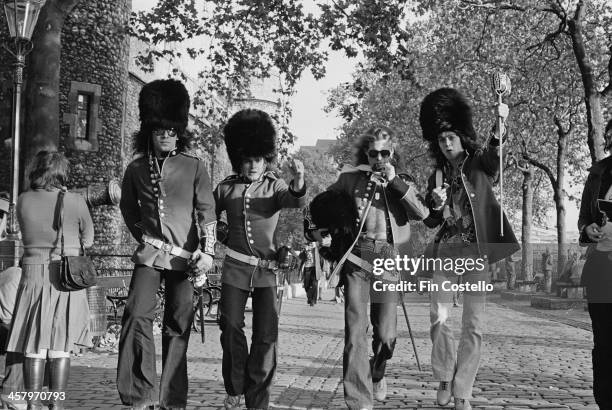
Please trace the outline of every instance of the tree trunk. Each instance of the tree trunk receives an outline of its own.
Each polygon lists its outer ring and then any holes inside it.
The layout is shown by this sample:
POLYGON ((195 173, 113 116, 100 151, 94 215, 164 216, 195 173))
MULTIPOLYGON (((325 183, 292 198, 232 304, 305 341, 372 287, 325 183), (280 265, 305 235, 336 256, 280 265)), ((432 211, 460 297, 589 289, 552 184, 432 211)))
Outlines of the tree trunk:
POLYGON ((567 243, 565 228, 565 214, 566 216, 564 183, 565 177, 565 168, 567 153, 568 136, 571 131, 566 132, 562 129, 561 124, 557 121, 558 132, 557 170, 557 182, 554 188, 554 197, 556 209, 557 225, 557 237, 558 251, 557 270, 554 280, 555 282, 561 274, 566 261, 565 254, 567 243))
POLYGON ((26 105, 26 115, 24 145, 24 169, 36 153, 44 149, 57 149, 59 142, 59 132, 60 126, 59 113, 60 75, 61 32, 66 18, 80 0, 48 0, 42 10, 32 39, 33 51, 30 56, 27 68, 27 83, 25 91, 26 105))
POLYGON ((605 144, 604 137, 604 120, 601 105, 601 96, 597 86, 592 63, 587 54, 582 31, 582 15, 586 6, 585 1, 578 1, 576 14, 574 18, 569 20, 568 25, 574 53, 580 71, 585 93, 585 105, 587 117, 588 132, 587 137, 587 142, 589 149, 592 163, 602 159, 606 156, 604 149, 605 144))
POLYGON ((521 275, 524 281, 533 281, 533 247, 531 235, 532 222, 533 218, 533 197, 534 193, 533 186, 533 168, 527 164, 521 170, 523 173, 522 194, 523 192, 522 211, 522 254, 521 275))

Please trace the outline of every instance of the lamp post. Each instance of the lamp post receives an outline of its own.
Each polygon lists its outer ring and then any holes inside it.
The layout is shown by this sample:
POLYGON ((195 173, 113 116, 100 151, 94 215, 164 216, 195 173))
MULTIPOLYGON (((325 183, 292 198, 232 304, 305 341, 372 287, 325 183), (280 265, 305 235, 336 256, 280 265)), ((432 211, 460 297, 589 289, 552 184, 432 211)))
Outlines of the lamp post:
POLYGON ((14 82, 12 116, 12 152, 11 187, 9 217, 7 228, 10 240, 19 240, 19 229, 16 217, 16 201, 19 194, 20 140, 20 125, 21 119, 20 113, 23 76, 23 71, 25 64, 25 57, 32 49, 31 37, 41 10, 47 0, 4 0, 4 9, 10 36, 13 41, 12 48, 3 43, 3 47, 15 58, 14 71, 14 82))
MULTIPOLYGON (((8 240, 19 241, 19 227, 16 215, 16 203, 19 193, 20 161, 20 125, 21 119, 20 113, 23 76, 26 55, 33 49, 31 38, 41 10, 47 0, 4 0, 4 9, 10 36, 12 40, 12 48, 3 43, 4 48, 15 58, 14 71, 14 81, 12 115, 12 157, 10 202, 7 228, 8 240)), ((17 265, 19 256, 15 242, 15 262, 17 265)))

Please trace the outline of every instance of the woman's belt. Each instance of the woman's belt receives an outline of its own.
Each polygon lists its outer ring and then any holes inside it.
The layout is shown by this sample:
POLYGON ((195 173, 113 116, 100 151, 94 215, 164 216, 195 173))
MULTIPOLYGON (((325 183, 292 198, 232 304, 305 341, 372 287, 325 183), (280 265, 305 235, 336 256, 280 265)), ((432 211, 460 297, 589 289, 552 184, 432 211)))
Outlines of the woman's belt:
POLYGON ((229 256, 231 258, 250 265, 268 269, 277 269, 277 260, 264 260, 255 256, 243 254, 234 250, 230 248, 226 248, 226 256, 229 256))
POLYGON ((159 249, 172 255, 180 257, 184 259, 188 259, 192 256, 192 252, 187 251, 180 247, 170 244, 158 239, 151 237, 147 235, 142 235, 142 242, 149 244, 155 248, 159 249))

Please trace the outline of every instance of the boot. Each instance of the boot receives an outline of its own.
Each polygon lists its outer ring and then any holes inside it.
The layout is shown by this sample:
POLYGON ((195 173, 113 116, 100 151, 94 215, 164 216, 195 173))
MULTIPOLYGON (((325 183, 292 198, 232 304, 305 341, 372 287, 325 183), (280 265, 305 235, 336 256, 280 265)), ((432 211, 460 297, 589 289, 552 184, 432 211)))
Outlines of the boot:
POLYGON ((27 392, 31 392, 35 395, 32 400, 28 400, 28 410, 42 410, 42 403, 40 399, 40 392, 42 391, 44 374, 45 372, 45 359, 26 357, 24 361, 24 387, 27 392))
POLYGON ((49 359, 49 391, 52 392, 51 401, 48 409, 60 410, 64 410, 64 404, 69 375, 70 363, 70 357, 63 357, 61 358, 57 358, 49 359))

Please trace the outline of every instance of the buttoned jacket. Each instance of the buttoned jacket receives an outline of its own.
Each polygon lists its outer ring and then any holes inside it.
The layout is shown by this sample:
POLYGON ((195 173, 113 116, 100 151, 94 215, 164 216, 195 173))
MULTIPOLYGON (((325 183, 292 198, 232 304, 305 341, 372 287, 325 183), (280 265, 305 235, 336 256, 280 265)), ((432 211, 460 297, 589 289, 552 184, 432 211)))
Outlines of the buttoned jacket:
MULTIPOLYGON (((604 224, 604 215, 599 208, 597 199, 604 199, 607 192, 612 184, 612 157, 608 157, 598 162, 591 167, 583 192, 581 202, 578 221, 578 227, 580 234, 579 243, 583 246, 588 246, 586 255, 588 259, 596 249, 596 243, 590 240, 584 229, 592 223, 596 223, 601 226, 604 224)), ((595 269, 585 269, 581 277, 581 285, 590 287, 605 286, 605 281, 601 280, 603 275, 595 269)))
MULTIPOLYGON (((503 236, 500 229, 500 206, 493 192, 492 185, 494 179, 499 171, 499 158, 497 146, 491 145, 488 148, 476 151, 473 155, 468 155, 461 167, 460 174, 462 183, 469 200, 477 239, 477 252, 488 259, 488 263, 493 263, 513 254, 520 248, 511 226, 504 213, 503 218, 503 236)), ((430 216, 423 221, 428 227, 433 228, 443 225, 446 221, 441 210, 435 210, 432 193, 437 184, 435 171, 428 180, 428 194, 426 199, 430 208, 430 216)), ((434 240, 434 244, 427 249, 425 257, 432 257, 437 255, 437 245, 441 239, 440 234, 444 228, 440 228, 434 240)), ((443 174, 443 182, 450 183, 449 175, 443 174)))
POLYGON ((415 186, 406 174, 399 174, 385 186, 375 183, 372 179, 372 174, 366 166, 353 167, 348 165, 343 170, 336 182, 327 189, 345 192, 354 198, 358 210, 359 218, 354 222, 358 226, 368 203, 376 193, 383 196, 388 212, 388 222, 392 236, 392 243, 400 255, 412 255, 412 248, 409 243, 411 235, 410 221, 424 220, 429 214, 429 210, 419 195, 415 186))
MULTIPOLYGON (((280 210, 284 208, 302 208, 306 202, 305 194, 306 190, 305 186, 300 192, 296 192, 289 188, 283 179, 279 178, 273 171, 266 171, 259 180, 251 182, 237 175, 232 175, 221 182, 214 190, 217 219, 225 210, 229 229, 226 246, 235 251, 245 255, 254 256, 263 260, 273 260, 276 256, 276 247, 273 240, 279 217, 280 210)), ((268 287, 276 285, 276 276, 273 270, 251 265, 226 256, 223 267, 222 282, 244 289, 249 289, 253 287, 268 287)))
POLYGON ((211 183, 204 162, 193 156, 173 151, 164 161, 161 167, 161 179, 156 183, 152 182, 153 176, 147 158, 143 157, 137 158, 128 165, 123 178, 120 208, 125 222, 132 235, 140 243, 132 258, 135 263, 153 267, 174 270, 187 270, 187 261, 141 241, 144 234, 191 252, 197 249, 201 239, 216 223, 211 183))

